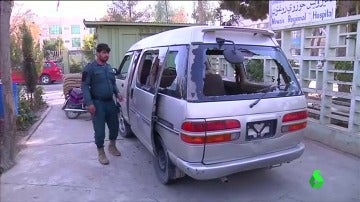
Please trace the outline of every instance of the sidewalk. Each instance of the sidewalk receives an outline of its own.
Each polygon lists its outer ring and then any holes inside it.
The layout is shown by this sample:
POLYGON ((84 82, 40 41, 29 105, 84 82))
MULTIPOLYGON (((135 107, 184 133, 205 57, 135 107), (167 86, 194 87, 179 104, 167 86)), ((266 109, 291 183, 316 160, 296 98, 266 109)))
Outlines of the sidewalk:
POLYGON ((360 159, 337 151, 316 142, 305 140, 306 150, 301 158, 291 163, 269 170, 260 170, 245 172, 229 176, 229 183, 222 183, 218 180, 202 181, 197 181, 187 177, 170 186, 164 186, 159 183, 154 173, 152 159, 150 155, 136 138, 126 140, 119 138, 118 145, 122 153, 122 157, 113 157, 109 155, 110 165, 104 167, 98 163, 96 149, 93 140, 93 135, 91 121, 86 121, 88 115, 81 115, 79 119, 69 121, 61 109, 61 105, 54 105, 48 115, 27 143, 27 147, 18 156, 17 165, 1 176, 0 202, 30 202, 34 201, 45 202, 69 201, 73 202, 98 201, 222 201, 297 201, 336 202, 343 201, 350 202, 360 201, 360 159), (308 181, 314 169, 320 169, 325 182, 321 189, 312 189, 308 181))

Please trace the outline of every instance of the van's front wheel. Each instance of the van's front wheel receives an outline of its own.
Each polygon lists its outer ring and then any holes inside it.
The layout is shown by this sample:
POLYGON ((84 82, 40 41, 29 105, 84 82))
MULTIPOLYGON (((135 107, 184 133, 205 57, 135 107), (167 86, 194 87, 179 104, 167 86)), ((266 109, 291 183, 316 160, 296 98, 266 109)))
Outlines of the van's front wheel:
POLYGON ((171 161, 168 155, 167 149, 166 148, 163 142, 160 137, 157 137, 156 140, 157 141, 156 146, 156 153, 158 153, 154 156, 153 161, 154 166, 157 177, 162 184, 169 184, 173 182, 175 177, 175 166, 171 161))
POLYGON ((120 108, 119 119, 119 133, 122 137, 127 138, 129 138, 133 136, 133 133, 132 133, 130 125, 129 125, 123 117, 123 115, 121 110, 120 108))

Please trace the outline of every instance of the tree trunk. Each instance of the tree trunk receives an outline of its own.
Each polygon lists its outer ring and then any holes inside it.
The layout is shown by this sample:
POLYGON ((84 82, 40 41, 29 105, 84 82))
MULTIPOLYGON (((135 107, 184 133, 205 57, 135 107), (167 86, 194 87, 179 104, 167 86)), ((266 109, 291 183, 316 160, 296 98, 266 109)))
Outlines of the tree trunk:
POLYGON ((165 0, 165 4, 166 18, 166 23, 169 23, 169 18, 168 9, 168 5, 167 0, 165 0))
POLYGON ((199 23, 204 24, 205 22, 205 12, 203 2, 200 0, 198 0, 198 9, 199 19, 199 23))
POLYGON ((15 112, 12 83, 11 73, 10 56, 10 32, 9 34, 10 26, 10 18, 12 10, 13 1, 0 1, 0 56, 1 54, 0 63, 1 79, 3 87, 3 95, 4 103, 3 101, 4 113, 4 121, 2 129, 0 133, 0 173, 4 170, 11 168, 15 163, 15 139, 16 125, 15 112))

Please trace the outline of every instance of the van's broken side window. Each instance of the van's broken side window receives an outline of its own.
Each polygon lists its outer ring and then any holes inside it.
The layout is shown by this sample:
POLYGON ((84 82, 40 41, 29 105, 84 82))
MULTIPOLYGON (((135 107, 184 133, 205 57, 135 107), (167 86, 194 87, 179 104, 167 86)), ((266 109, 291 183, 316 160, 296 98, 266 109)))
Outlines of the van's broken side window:
POLYGON ((138 87, 150 92, 152 92, 156 85, 159 75, 161 69, 161 65, 163 62, 164 58, 160 58, 159 51, 160 50, 150 50, 143 53, 138 71, 137 84, 138 87))
POLYGON ((185 90, 184 82, 186 79, 185 74, 186 70, 186 66, 187 50, 186 46, 173 46, 170 47, 164 63, 164 69, 161 75, 160 86, 160 92, 167 95, 177 98, 184 98, 185 90))

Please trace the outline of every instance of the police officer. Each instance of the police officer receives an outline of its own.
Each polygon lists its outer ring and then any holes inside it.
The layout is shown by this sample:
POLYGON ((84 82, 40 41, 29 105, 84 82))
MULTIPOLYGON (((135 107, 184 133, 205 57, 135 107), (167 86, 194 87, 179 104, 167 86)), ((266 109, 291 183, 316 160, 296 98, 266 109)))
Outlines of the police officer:
POLYGON ((109 163, 104 150, 105 128, 105 123, 108 125, 110 142, 108 147, 109 153, 115 156, 120 156, 121 154, 116 146, 116 141, 118 134, 119 125, 118 114, 118 109, 114 101, 113 96, 115 95, 118 101, 121 102, 122 98, 119 94, 118 88, 116 86, 115 74, 111 66, 107 62, 109 58, 110 49, 108 45, 103 43, 99 43, 96 48, 96 53, 97 59, 91 63, 87 64, 82 73, 82 83, 81 87, 83 91, 86 106, 88 107, 88 111, 92 114, 92 119, 95 136, 95 141, 98 151, 98 159, 100 163, 105 165, 109 163))

